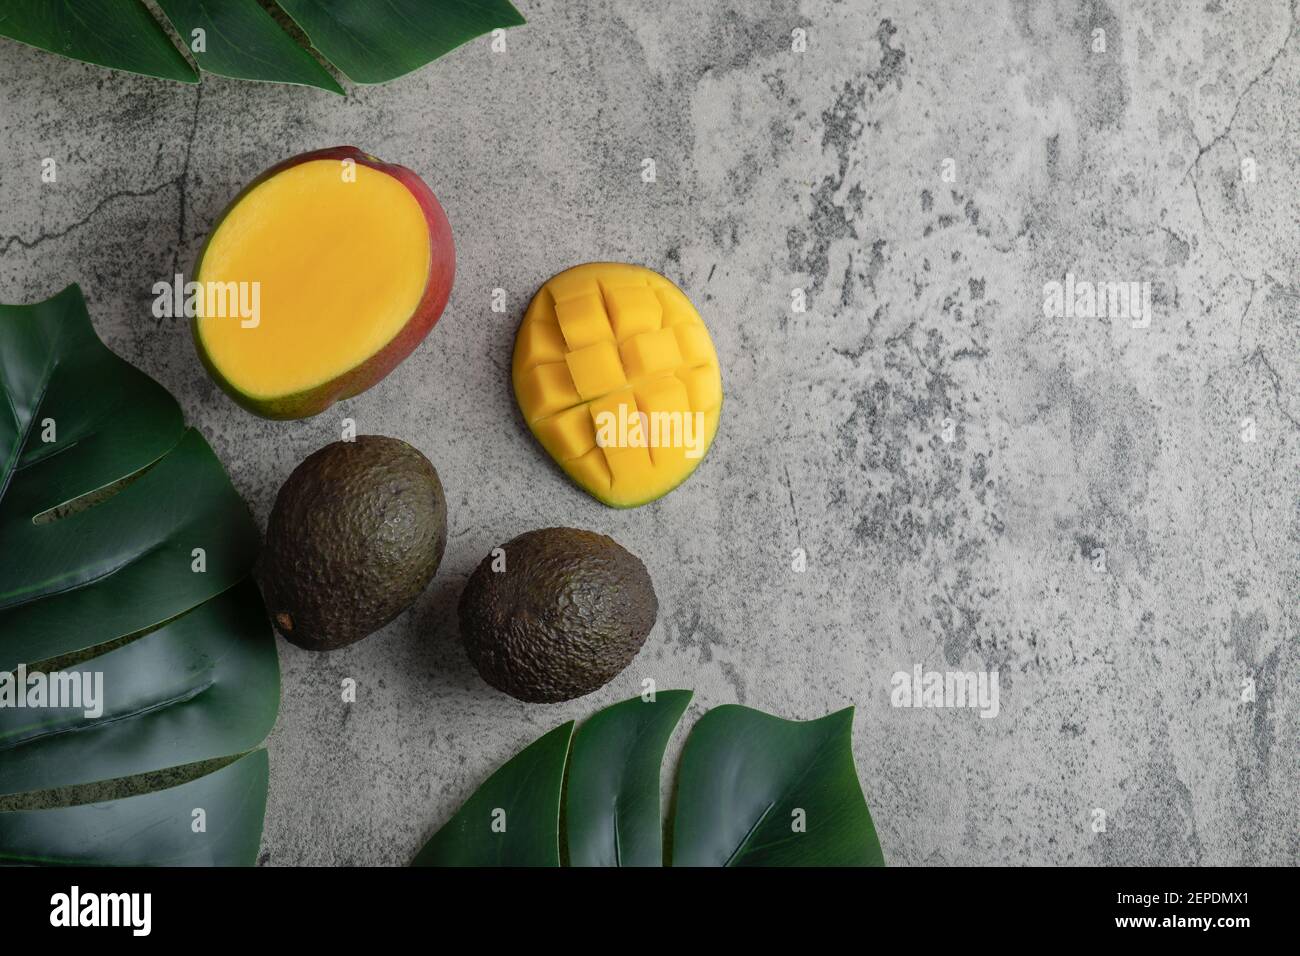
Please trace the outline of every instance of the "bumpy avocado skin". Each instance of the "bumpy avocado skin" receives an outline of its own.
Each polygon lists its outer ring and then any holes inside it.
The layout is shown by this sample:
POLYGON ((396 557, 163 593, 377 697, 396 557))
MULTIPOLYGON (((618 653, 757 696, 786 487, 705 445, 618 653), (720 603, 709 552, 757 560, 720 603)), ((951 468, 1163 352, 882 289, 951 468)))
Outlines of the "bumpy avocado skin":
POLYGON ((280 490, 268 524, 266 543, 257 565, 257 577, 272 620, 288 641, 310 650, 331 650, 358 641, 384 626, 404 610, 422 593, 438 569, 447 541, 447 507, 440 479, 432 464, 420 452, 401 440, 379 436, 360 436, 349 442, 336 442, 318 450, 298 465, 280 490))
POLYGON ((641 561, 606 535, 566 527, 530 531, 504 544, 505 571, 492 571, 493 554, 485 558, 470 577, 459 600, 460 631, 470 658, 487 683, 522 701, 554 703, 572 699, 597 690, 626 668, 640 650, 657 617, 658 605, 651 577, 641 561))

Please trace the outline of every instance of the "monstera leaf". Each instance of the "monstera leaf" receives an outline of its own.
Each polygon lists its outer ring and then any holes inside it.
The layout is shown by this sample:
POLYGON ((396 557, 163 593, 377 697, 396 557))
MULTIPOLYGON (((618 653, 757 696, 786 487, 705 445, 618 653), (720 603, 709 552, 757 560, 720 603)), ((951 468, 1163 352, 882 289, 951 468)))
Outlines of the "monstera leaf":
MULTIPOLYGON (((523 24, 523 17, 505 0, 277 0, 280 19, 296 26, 319 55, 357 83, 382 83, 413 71, 475 37, 496 28, 523 24)), ((5 0, 0 7, 0 34, 44 50, 106 67, 184 82, 198 82, 199 75, 141 0, 5 0)), ((200 70, 234 78, 306 85, 342 93, 340 86, 309 51, 288 33, 260 0, 156 0, 200 70)))
POLYGON ((851 747, 852 708, 808 722, 789 721, 738 705, 723 705, 702 716, 689 737, 681 759, 669 853, 664 853, 660 807, 660 770, 666 746, 692 695, 690 691, 664 691, 651 700, 636 698, 599 711, 573 735, 571 722, 551 731, 502 766, 420 852, 414 865, 471 866, 558 866, 563 843, 571 866, 662 866, 668 858, 673 866, 883 866, 885 861, 857 777, 851 747))
POLYGON ((249 752, 265 738, 275 720, 279 696, 278 660, 260 595, 248 577, 259 541, 253 519, 203 437, 184 425, 178 404, 161 386, 108 350, 95 335, 80 290, 74 286, 34 306, 0 306, 0 861, 91 864, 254 863, 267 793, 266 752, 249 752))

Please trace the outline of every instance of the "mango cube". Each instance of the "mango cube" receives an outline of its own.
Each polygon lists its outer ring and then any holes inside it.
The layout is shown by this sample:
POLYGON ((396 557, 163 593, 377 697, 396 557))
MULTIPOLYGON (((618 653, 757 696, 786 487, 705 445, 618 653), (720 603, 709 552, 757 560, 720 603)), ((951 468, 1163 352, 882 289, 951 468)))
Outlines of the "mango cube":
POLYGON ((537 364, 516 379, 516 393, 525 417, 531 421, 551 414, 578 403, 580 399, 565 363, 537 364))
POLYGON ((680 353, 685 364, 691 366, 716 364, 717 360, 708 331, 701 325, 686 323, 673 326, 671 330, 675 336, 680 353))
POLYGON ((599 296, 591 294, 555 303, 555 310, 560 330, 569 349, 576 350, 613 337, 613 333, 599 296))
POLYGON ((659 373, 670 372, 684 364, 673 329, 668 328, 635 336, 622 344, 620 350, 628 377, 634 380, 659 373))
POLYGON ((585 407, 577 405, 536 422, 533 427, 534 433, 549 453, 559 462, 566 462, 580 457, 596 446, 596 436, 592 420, 585 407))
POLYGON ((679 372, 678 376, 685 384, 690 400, 691 407, 696 410, 705 411, 712 410, 720 404, 722 397, 720 378, 717 367, 707 367, 693 368, 679 372))
POLYGON ((635 335, 660 329, 662 320, 662 305, 648 286, 612 287, 605 291, 605 299, 615 337, 621 342, 635 335))
POLYGON ((567 350, 565 341, 556 322, 542 318, 525 324, 520 328, 519 337, 525 343, 532 365, 563 362, 567 350))
POLYGON ((577 391, 584 401, 596 398, 624 385, 627 380, 613 341, 597 343, 567 354, 565 358, 577 391))

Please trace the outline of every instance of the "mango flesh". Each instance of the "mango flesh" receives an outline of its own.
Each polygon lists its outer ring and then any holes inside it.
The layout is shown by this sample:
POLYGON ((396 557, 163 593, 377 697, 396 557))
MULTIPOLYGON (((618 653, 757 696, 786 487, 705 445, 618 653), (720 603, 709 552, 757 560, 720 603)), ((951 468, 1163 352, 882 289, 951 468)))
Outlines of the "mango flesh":
POLYGON ((300 418, 319 413, 337 400, 355 395, 377 383, 418 345, 444 310, 454 274, 454 256, 449 223, 429 188, 412 171, 383 163, 349 146, 307 154, 280 164, 245 189, 226 210, 204 248, 195 277, 203 290, 230 288, 229 283, 256 285, 257 316, 250 318, 222 307, 234 299, 203 295, 193 327, 196 346, 212 376, 242 405, 267 418, 300 418))
POLYGON ((623 508, 647 504, 672 490, 695 470, 716 434, 723 395, 718 358, 706 325, 687 297, 671 281, 644 267, 613 263, 589 263, 566 270, 547 281, 531 301, 517 333, 511 375, 517 402, 532 433, 574 482, 606 505, 623 508))

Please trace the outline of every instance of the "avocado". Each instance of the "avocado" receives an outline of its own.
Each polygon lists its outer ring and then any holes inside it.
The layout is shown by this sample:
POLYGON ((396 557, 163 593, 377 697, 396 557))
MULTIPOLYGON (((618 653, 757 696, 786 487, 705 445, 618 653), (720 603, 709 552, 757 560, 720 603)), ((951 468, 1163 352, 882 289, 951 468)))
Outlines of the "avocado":
POLYGON ((334 442, 310 455, 297 466, 279 491, 268 525, 266 544, 257 562, 256 575, 273 622, 286 639, 308 650, 330 650, 358 641, 384 626, 413 603, 433 578, 445 551, 447 508, 443 489, 434 466, 417 450, 401 440, 380 436, 358 436, 355 440, 334 442))
POLYGON ((608 536, 570 528, 550 528, 523 533, 484 558, 468 580, 459 602, 460 632, 470 658, 487 683, 522 701, 561 702, 596 691, 625 669, 642 647, 657 617, 658 605, 651 578, 642 562, 608 536))

